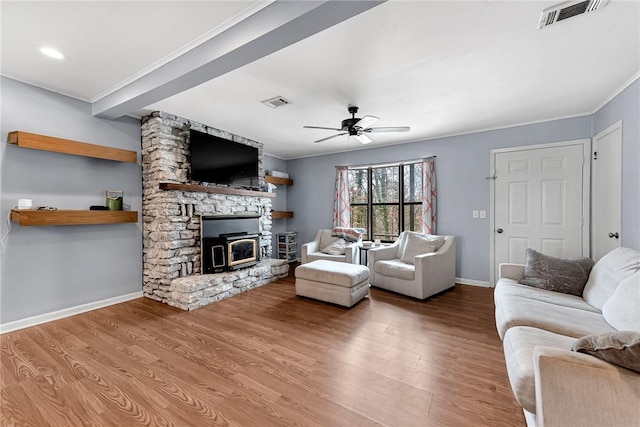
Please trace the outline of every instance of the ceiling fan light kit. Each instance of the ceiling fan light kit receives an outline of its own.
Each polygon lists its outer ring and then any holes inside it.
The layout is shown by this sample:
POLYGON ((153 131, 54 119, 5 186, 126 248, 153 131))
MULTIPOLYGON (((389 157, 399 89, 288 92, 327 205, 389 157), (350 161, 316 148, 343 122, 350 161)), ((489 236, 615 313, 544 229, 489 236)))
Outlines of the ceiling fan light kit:
POLYGON ((355 138, 362 144, 368 144, 374 141, 367 136, 363 134, 359 134, 361 135, 356 135, 355 138))
POLYGON ((315 126, 303 126, 303 128, 313 129, 330 130, 340 132, 339 134, 334 135, 314 141, 314 143, 323 142, 330 139, 345 135, 354 136, 361 144, 368 144, 374 141, 363 133, 392 132, 406 132, 410 131, 410 127, 406 126, 400 127, 369 127, 380 119, 377 117, 368 115, 361 118, 354 117, 359 108, 356 106, 348 106, 348 111, 353 117, 342 120, 340 128, 323 127, 315 126))

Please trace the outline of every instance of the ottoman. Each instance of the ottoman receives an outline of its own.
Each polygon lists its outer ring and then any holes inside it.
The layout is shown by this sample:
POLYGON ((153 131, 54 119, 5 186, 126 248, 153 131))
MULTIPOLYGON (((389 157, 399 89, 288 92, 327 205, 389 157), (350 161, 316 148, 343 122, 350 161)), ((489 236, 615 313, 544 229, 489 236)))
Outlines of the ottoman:
POLYGON ((369 294, 369 269, 365 266, 325 260, 317 260, 312 262, 298 266, 295 271, 295 287, 297 295, 307 297, 348 307, 352 306, 369 294))

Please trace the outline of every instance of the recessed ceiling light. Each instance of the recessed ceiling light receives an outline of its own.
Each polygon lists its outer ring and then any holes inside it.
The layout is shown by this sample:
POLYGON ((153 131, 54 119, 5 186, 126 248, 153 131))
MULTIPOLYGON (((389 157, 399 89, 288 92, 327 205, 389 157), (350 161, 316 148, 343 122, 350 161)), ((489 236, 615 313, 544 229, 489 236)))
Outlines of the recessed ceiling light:
POLYGON ((55 59, 61 60, 65 58, 65 56, 60 52, 54 48, 50 47, 40 47, 40 52, 45 55, 55 59))

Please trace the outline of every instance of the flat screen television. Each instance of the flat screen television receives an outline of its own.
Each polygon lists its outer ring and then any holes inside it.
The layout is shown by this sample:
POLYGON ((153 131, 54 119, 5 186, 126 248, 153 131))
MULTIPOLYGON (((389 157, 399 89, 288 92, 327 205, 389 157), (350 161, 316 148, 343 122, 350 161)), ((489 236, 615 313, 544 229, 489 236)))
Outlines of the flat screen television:
POLYGON ((255 188, 259 188, 258 169, 258 148, 236 142, 190 129, 191 180, 210 183, 234 185, 255 188))

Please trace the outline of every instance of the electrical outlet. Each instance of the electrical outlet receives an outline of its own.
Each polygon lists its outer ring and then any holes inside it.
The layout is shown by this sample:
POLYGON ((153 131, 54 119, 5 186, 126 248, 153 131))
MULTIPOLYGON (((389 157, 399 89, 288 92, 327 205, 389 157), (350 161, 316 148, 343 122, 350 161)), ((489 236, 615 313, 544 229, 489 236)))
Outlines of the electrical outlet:
POLYGON ((482 219, 486 219, 487 215, 486 217, 486 210, 480 210, 479 213, 479 217, 482 219))
POLYGON ((472 213, 472 218, 476 219, 479 218, 479 211, 477 210, 473 210, 472 213))

